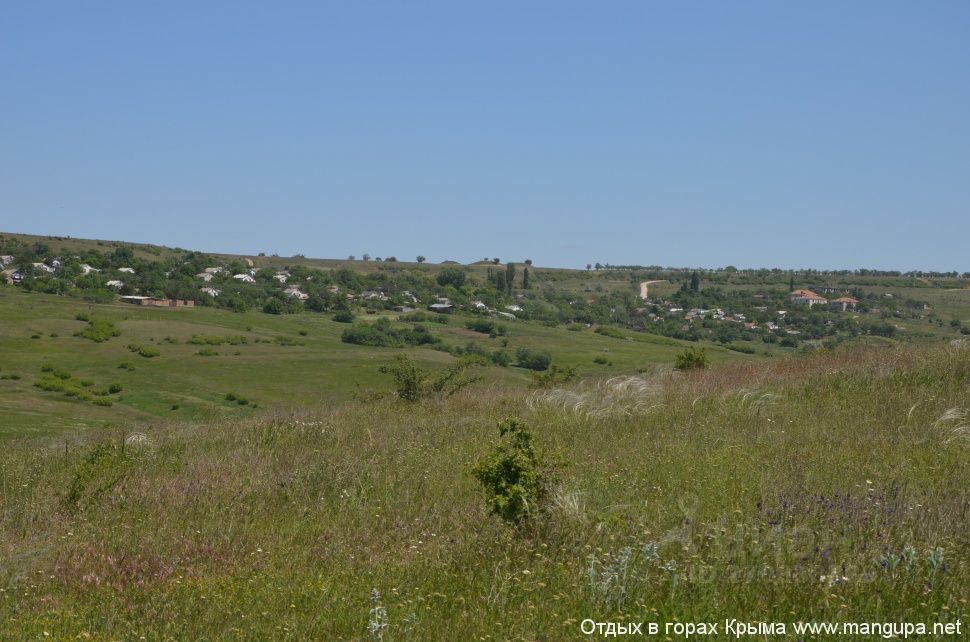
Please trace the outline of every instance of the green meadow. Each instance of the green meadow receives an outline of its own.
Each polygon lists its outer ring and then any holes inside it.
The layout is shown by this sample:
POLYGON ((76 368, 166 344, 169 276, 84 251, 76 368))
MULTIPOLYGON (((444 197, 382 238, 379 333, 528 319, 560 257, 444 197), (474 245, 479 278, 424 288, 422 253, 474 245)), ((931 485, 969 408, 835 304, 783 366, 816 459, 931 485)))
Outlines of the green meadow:
MULTIPOLYGON (((411 332, 416 324, 384 308, 353 305, 354 324, 337 322, 335 311, 274 314, 209 307, 157 308, 30 292, 12 285, 0 288, 0 640, 586 640, 590 622, 657 624, 717 623, 720 631, 697 639, 738 639, 725 630, 725 620, 786 626, 756 639, 845 639, 839 635, 795 635, 795 622, 966 623, 970 584, 970 341, 961 330, 970 322, 968 290, 883 277, 852 282, 886 310, 864 314, 894 324, 895 334, 860 334, 813 349, 745 338, 746 354, 709 340, 685 341, 621 326, 493 319, 461 311, 419 321, 434 341, 406 349, 346 343, 346 329, 411 332), (516 365, 519 349, 550 354, 554 368, 539 374, 516 365), (711 367, 677 370, 674 366, 688 348, 704 348, 711 367), (894 301, 927 301, 932 314, 913 304, 893 315, 894 301), (506 366, 482 357, 499 352, 511 356, 506 366), (499 325, 492 336, 467 326, 499 325)), ((637 279, 610 272, 544 271, 535 288, 630 294, 637 279)), ((712 273, 724 292, 787 292, 783 278, 759 286, 731 273, 712 273)), ((300 259, 317 268, 375 270, 373 263, 300 259)), ((651 296, 674 296, 681 284, 657 284, 651 296)), ((138 246, 137 255, 164 257, 169 250, 138 246)), ((485 279, 487 264, 468 267, 468 273, 485 279)))
MULTIPOLYGON (((89 304, 71 298, 22 293, 13 287, 0 287, 0 376, 13 375, 19 379, 0 379, 0 411, 3 415, 0 438, 53 433, 80 434, 89 426, 132 425, 159 420, 207 420, 222 416, 245 418, 262 409, 283 410, 345 401, 357 394, 392 393, 391 380, 378 372, 400 350, 343 343, 339 337, 348 324, 334 322, 330 314, 270 315, 259 312, 236 313, 207 307, 167 309, 118 304, 89 304), (65 370, 75 377, 102 386, 118 383, 124 388, 109 407, 101 407, 34 386, 45 365, 65 370), (99 343, 76 335, 89 325, 76 317, 110 321, 120 334, 99 343), (191 343, 193 337, 242 337, 245 343, 213 345, 191 343), (133 344, 157 348, 158 357, 146 357, 128 348, 133 344), (251 401, 245 406, 225 399, 229 392, 251 401)), ((622 338, 606 337, 585 328, 575 331, 522 321, 505 323, 509 335, 495 338, 465 328, 469 315, 448 315, 449 324, 425 324, 448 345, 466 346, 470 341, 492 350, 500 348, 503 339, 512 353, 520 347, 550 351, 557 366, 575 366, 580 376, 628 374, 671 363, 688 342, 625 331, 622 338), (592 362, 599 356, 606 364, 592 362)), ((520 368, 482 367, 478 374, 494 384, 527 385, 529 372, 520 368)), ((434 368, 456 361, 451 355, 428 347, 403 350, 423 366, 434 368)), ((751 358, 711 345, 709 351, 714 362, 751 358)), ((380 316, 397 319, 398 314, 362 315, 359 322, 371 323, 380 316)))

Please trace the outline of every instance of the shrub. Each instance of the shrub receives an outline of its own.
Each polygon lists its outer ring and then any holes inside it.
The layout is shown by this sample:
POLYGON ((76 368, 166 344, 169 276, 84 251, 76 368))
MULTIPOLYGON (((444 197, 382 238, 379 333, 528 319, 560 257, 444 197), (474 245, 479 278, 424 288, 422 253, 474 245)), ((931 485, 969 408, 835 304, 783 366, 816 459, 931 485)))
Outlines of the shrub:
POLYGON ((116 394, 121 392, 123 388, 120 383, 111 383, 107 391, 111 394, 116 394))
POLYGON ((79 321, 87 322, 91 320, 88 314, 83 312, 80 312, 75 315, 75 319, 79 321))
POLYGON ((138 354, 143 357, 148 358, 152 358, 160 356, 160 351, 157 347, 149 346, 141 346, 138 350, 138 354))
POLYGON ((531 378, 530 387, 535 388, 547 388, 566 383, 574 379, 576 375, 576 371, 575 367, 566 367, 552 366, 547 372, 541 373, 535 371, 531 373, 531 378))
POLYGON ((341 323, 351 323, 355 320, 355 316, 353 314, 350 310, 338 310, 333 316, 333 321, 341 323))
POLYGON ((235 393, 231 392, 229 392, 225 394, 225 399, 228 401, 235 401, 239 398, 238 397, 235 393))
POLYGON ((113 401, 106 397, 96 397, 90 402, 94 405, 108 407, 113 406, 113 401))
POLYGON ((509 418, 498 424, 501 442, 493 448, 492 452, 480 460, 471 471, 482 486, 488 510, 512 525, 520 525, 528 518, 537 516, 544 510, 551 482, 551 468, 545 464, 540 453, 533 444, 531 433, 527 424, 515 418, 509 418))
POLYGON ((117 368, 132 371, 135 369, 134 363, 126 361, 118 364, 117 368))
POLYGON ((595 333, 608 337, 622 339, 626 337, 618 328, 611 326, 600 326, 595 329, 595 333))
POLYGON ((609 362, 607 358, 602 356, 597 356, 593 358, 593 362, 597 364, 604 365, 608 364, 609 362))
POLYGON ((199 356, 216 356, 219 354, 216 350, 211 347, 202 347, 196 354, 199 356))
POLYGON ((460 288, 464 284, 466 276, 465 272, 461 268, 453 267, 448 267, 441 270, 436 276, 436 280, 439 285, 443 286, 451 285, 456 288, 460 288))
POLYGON ((299 336, 304 336, 304 337, 308 335, 308 331, 306 329, 302 329, 298 331, 299 336))
POLYGON ((86 338, 96 342, 104 342, 113 337, 120 336, 121 332, 116 328, 112 322, 104 319, 90 319, 88 323, 87 327, 75 334, 75 336, 86 338))
POLYGON ((465 376, 465 372, 470 366, 481 364, 480 358, 469 358, 460 360, 440 374, 434 375, 423 369, 416 366, 407 355, 399 354, 395 358, 395 362, 381 367, 379 372, 393 376, 398 397, 404 401, 413 402, 436 395, 451 396, 466 386, 477 381, 482 377, 465 376))
POLYGON ((516 352, 517 366, 531 370, 542 371, 548 369, 552 360, 552 356, 548 351, 536 350, 525 348, 519 348, 516 352))
POLYGON ((507 334, 507 328, 503 325, 499 324, 492 320, 486 319, 474 319, 466 322, 466 328, 478 332, 495 336, 503 335, 507 334))
POLYGON ((699 349, 692 346, 676 356, 675 368, 679 370, 701 369, 705 369, 709 367, 709 360, 707 356, 706 349, 702 348, 699 349))

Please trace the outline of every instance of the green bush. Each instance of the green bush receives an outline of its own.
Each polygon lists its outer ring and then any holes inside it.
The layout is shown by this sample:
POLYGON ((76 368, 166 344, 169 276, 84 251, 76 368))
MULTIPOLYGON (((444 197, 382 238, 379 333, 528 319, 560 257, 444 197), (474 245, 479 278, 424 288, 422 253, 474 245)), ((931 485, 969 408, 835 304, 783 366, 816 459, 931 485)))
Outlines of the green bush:
POLYGON ((548 371, 544 372, 532 371, 531 376, 530 388, 549 388, 555 385, 560 385, 568 382, 575 378, 576 374, 575 367, 561 367, 553 365, 548 371))
POLYGON ((676 356, 675 368, 679 370, 701 369, 705 369, 709 367, 709 361, 705 348, 698 349, 692 346, 676 356))
POLYGON ((339 310, 332 317, 335 322, 344 323, 352 323, 355 319, 354 314, 349 310, 339 310))
POLYGON ((113 401, 106 397, 96 397, 90 402, 94 405, 108 407, 113 406, 113 401))
POLYGON ((595 329, 595 333, 612 338, 616 338, 621 339, 626 337, 618 328, 611 326, 600 326, 595 329))
POLYGON ((519 367, 539 371, 547 370, 551 364, 552 356, 548 351, 536 350, 525 348, 520 348, 516 351, 517 365, 519 367))
POLYGON ((106 341, 113 337, 120 336, 121 332, 116 328, 112 322, 104 319, 90 319, 86 327, 82 330, 76 333, 75 336, 86 338, 98 343, 106 341))
POLYGON ((111 394, 116 394, 121 392, 123 388, 120 383, 112 383, 107 390, 111 394))
POLYGON ((509 418, 498 424, 501 441, 490 454, 482 458, 473 468, 472 473, 482 486, 488 510, 512 525, 521 525, 529 518, 537 516, 544 510, 551 484, 551 471, 532 442, 532 436, 527 424, 515 418, 509 418))
POLYGON ((160 356, 160 351, 157 347, 149 346, 141 346, 138 350, 138 354, 143 357, 148 358, 152 358, 160 356))
POLYGON ((195 355, 202 356, 216 356, 220 353, 211 347, 206 346, 200 349, 195 355))
POLYGON ((481 357, 475 357, 462 359, 439 374, 433 374, 416 366, 407 355, 399 354, 395 358, 395 362, 380 368, 381 373, 391 375, 394 379, 396 390, 399 398, 405 401, 412 402, 438 395, 447 397, 454 394, 466 386, 478 380, 482 377, 465 376, 465 371, 473 365, 481 365, 481 357))

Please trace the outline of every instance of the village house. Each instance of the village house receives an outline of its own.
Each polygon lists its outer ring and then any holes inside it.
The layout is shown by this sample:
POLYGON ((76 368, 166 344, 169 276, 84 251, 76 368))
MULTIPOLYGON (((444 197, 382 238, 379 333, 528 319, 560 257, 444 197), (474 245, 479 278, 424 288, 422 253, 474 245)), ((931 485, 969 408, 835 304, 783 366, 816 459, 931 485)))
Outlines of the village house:
POLYGON ((800 305, 807 305, 810 307, 817 304, 823 304, 827 303, 827 299, 810 290, 801 289, 791 292, 788 296, 788 298, 792 303, 800 305))
POLYGON ((203 273, 210 274, 215 275, 213 274, 218 274, 223 272, 225 268, 219 267, 208 267, 203 269, 203 273))
POLYGON ((119 280, 108 280, 105 285, 108 287, 118 288, 122 288, 124 285, 123 281, 119 280))
POLYGON ((308 299, 309 295, 303 292, 297 287, 290 287, 283 291, 285 295, 290 298, 295 298, 299 300, 304 301, 308 299))
POLYGON ((245 283, 256 283, 255 279, 249 274, 240 273, 233 275, 233 279, 245 283))
POLYGON ((521 312, 524 310, 521 306, 514 304, 506 306, 505 307, 504 309, 514 313, 517 312, 521 312))
POLYGON ((122 267, 117 270, 120 272, 122 272, 131 274, 135 274, 135 270, 133 268, 127 267, 122 267))
POLYGON ((284 271, 280 271, 275 274, 273 278, 284 285, 291 276, 289 272, 284 271))
POLYGON ((0 255, 0 268, 5 267, 11 264, 14 260, 14 256, 10 255, 0 255))
POLYGON ((48 273, 54 273, 55 269, 52 267, 41 262, 32 263, 32 267, 36 270, 48 273))
POLYGON ((91 273, 96 273, 102 271, 87 264, 81 264, 82 275, 87 275, 91 273))
POLYGON ((833 300, 830 303, 833 309, 840 310, 844 312, 850 309, 855 310, 859 302, 857 299, 848 296, 844 296, 833 300))
POLYGON ((213 278, 215 274, 207 272, 203 272, 196 275, 196 277, 206 282, 210 282, 213 278))
POLYGON ((211 297, 217 297, 222 292, 219 289, 211 287, 204 287, 199 290, 203 293, 211 297))

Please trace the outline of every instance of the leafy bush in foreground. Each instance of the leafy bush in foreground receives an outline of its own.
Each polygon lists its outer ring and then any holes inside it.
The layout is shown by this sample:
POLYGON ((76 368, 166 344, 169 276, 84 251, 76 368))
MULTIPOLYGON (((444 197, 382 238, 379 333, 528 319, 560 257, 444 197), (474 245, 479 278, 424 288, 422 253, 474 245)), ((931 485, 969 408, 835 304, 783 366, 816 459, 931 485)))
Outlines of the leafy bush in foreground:
POLYGON ((498 424, 501 441, 492 452, 477 463, 472 472, 483 488, 489 510, 507 522, 516 525, 520 524, 529 517, 537 515, 544 507, 550 483, 542 457, 533 444, 531 433, 527 424, 515 418, 509 418, 498 424))

